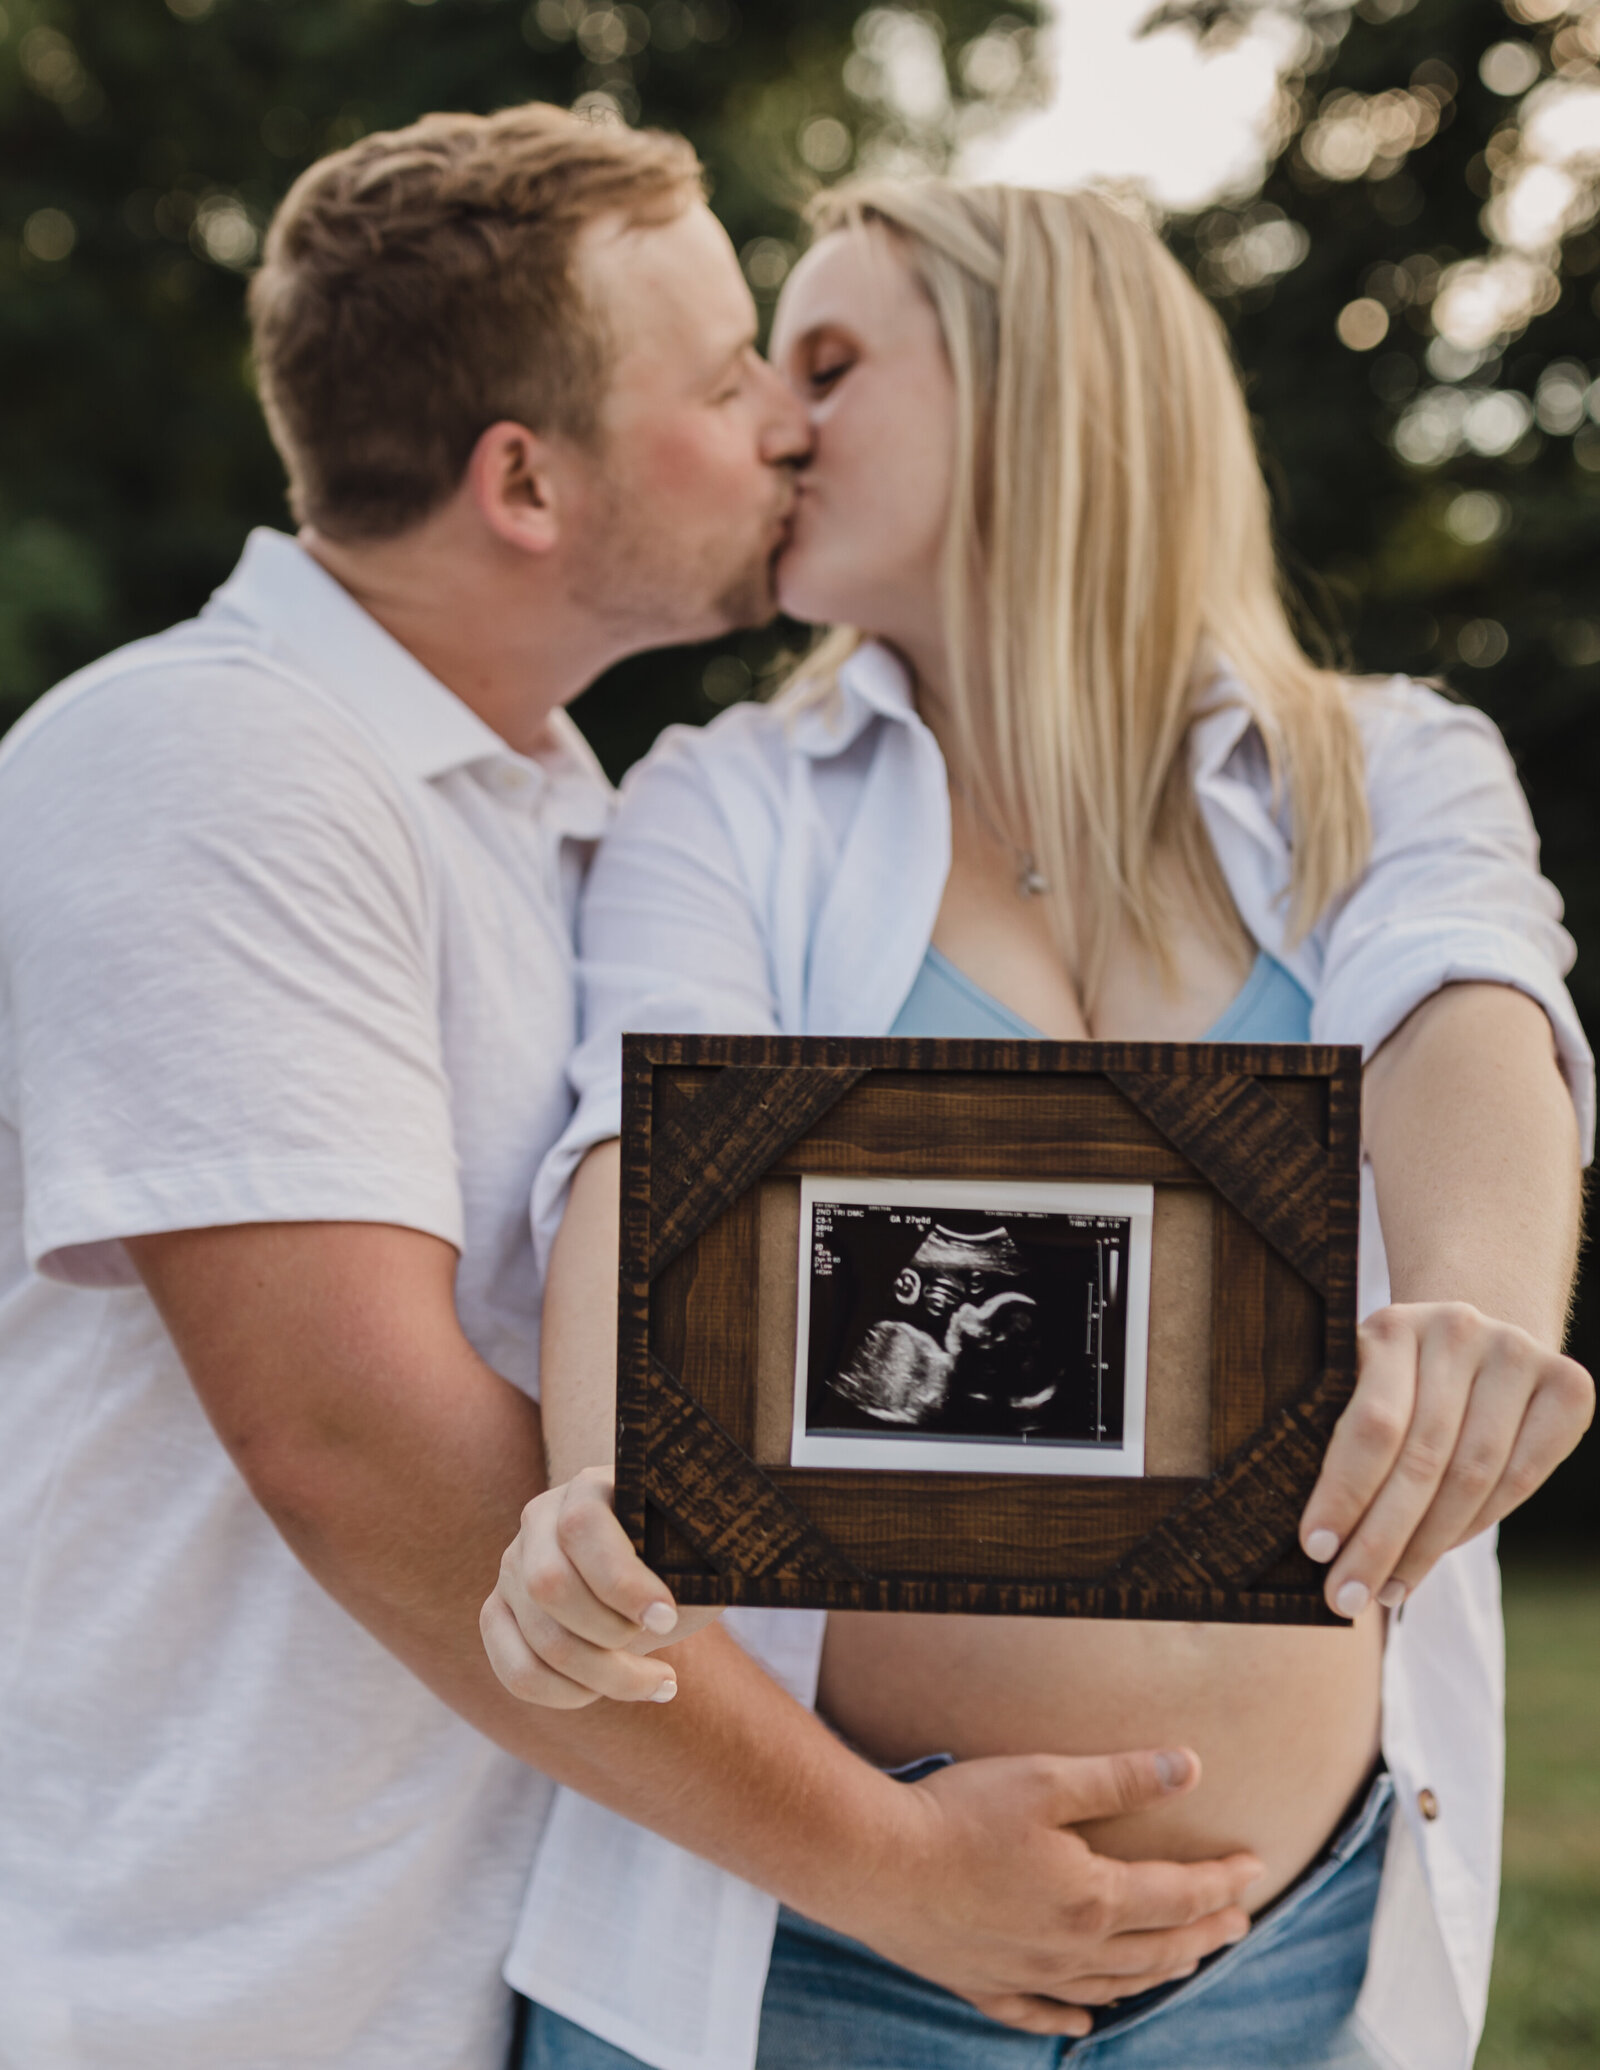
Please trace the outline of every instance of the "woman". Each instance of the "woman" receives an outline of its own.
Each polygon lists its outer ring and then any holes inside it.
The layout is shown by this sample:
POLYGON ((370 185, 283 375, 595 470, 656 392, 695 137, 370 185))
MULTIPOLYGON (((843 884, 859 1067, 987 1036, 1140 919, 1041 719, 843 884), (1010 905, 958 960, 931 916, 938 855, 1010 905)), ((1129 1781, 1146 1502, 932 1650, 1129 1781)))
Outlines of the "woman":
MULTIPOLYGON (((666 736, 631 782, 586 894, 587 1038, 575 1065, 579 1111, 541 1186, 544 1219, 586 1150, 551 1269, 545 1422, 558 1477, 610 1457, 606 1282, 614 1189, 620 1029, 1356 1041, 1366 1049, 1362 1377, 1301 1528, 1352 1631, 867 1616, 828 1619, 817 1705, 874 1760, 1189 1743, 1204 1757, 1204 1783, 1182 1802, 1092 1829, 1093 1845, 1129 1857, 1251 1850, 1266 1864, 1252 1934, 1186 1984, 1114 2007, 1075 2053, 1106 2070, 1368 2063, 1368 2043, 1416 2070, 1469 2062, 1486 1990, 1497 1857, 1499 1664, 1492 1524, 1540 1481, 1588 1422, 1593 1388, 1559 1352, 1577 1233, 1578 1135, 1561 1069, 1583 1105, 1591 1066, 1559 977, 1571 956, 1504 750, 1486 721, 1411 683, 1357 686, 1310 665, 1290 634, 1274 576, 1265 493, 1220 325, 1160 242, 1099 199, 936 184, 860 186, 829 198, 776 316, 773 359, 810 404, 814 442, 778 579, 786 610, 844 626, 776 703, 666 736)), ((1062 2044, 1009 2033, 852 1943, 787 1917, 777 1933, 760 2063, 1055 2063, 1062 2044)), ((536 2014, 539 2064, 619 2064, 628 2058, 536 2014)), ((671 1692, 666 1663, 597 1656, 595 1685, 614 1695, 671 1692)), ((571 1623, 594 1634, 595 1601, 574 1573, 571 1623)), ((524 1527, 535 1550, 551 1551, 550 1497, 524 1527)), ((747 1614, 740 1634, 758 1649, 783 1613, 747 1614)), ((530 1629, 511 1560, 501 1591, 530 1629)))

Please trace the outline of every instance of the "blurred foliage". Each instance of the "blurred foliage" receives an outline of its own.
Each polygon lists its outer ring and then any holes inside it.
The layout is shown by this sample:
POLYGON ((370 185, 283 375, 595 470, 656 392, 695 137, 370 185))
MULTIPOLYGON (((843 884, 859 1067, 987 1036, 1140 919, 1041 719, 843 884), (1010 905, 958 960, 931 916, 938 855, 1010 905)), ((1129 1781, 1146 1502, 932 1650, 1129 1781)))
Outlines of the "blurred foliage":
MULTIPOLYGON (((0 723, 72 666, 189 613, 227 572, 251 523, 285 521, 280 476, 251 395, 240 296, 266 220, 289 180, 319 152, 435 107, 490 108, 535 96, 683 129, 699 147, 754 291, 770 306, 796 247, 795 207, 808 185, 866 163, 904 170, 947 164, 964 138, 1038 91, 1030 0, 943 0, 915 9, 825 0, 676 0, 96 0, 0 0, 0 723)), ((1600 0, 1170 0, 1151 20, 1215 39, 1268 12, 1295 28, 1265 185, 1167 227, 1172 243, 1229 320, 1263 431, 1291 575, 1308 602, 1308 621, 1365 670, 1441 673, 1500 723, 1518 759, 1583 958, 1574 983, 1589 1026, 1600 1029, 1600 868, 1590 836, 1600 767, 1600 365, 1596 358, 1600 141, 1585 94, 1600 90, 1600 0), (1580 146, 1550 174, 1552 101, 1580 146)), ((627 766, 668 719, 700 720, 769 679, 800 629, 784 626, 688 653, 639 657, 586 693, 578 713, 613 772, 627 766)), ((1589 1446, 1514 1524, 1518 1534, 1600 1532, 1589 1446)), ((1591 1270, 1576 1333, 1579 1356, 1600 1363, 1600 1284, 1591 1270)))

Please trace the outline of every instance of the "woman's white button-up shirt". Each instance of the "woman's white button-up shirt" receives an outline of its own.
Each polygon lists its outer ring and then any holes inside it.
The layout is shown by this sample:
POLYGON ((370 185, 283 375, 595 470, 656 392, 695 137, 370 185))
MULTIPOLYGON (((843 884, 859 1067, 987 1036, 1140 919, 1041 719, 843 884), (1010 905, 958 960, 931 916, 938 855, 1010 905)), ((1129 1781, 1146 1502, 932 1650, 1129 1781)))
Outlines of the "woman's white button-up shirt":
MULTIPOLYGON (((617 818, 590 875, 580 923, 585 1035, 570 1067, 579 1105, 535 1189, 535 1233, 547 1250, 571 1173, 587 1147, 619 1131, 622 1030, 882 1035, 891 1027, 927 951, 950 862, 950 817, 946 767, 893 655, 868 643, 842 667, 837 695, 737 707, 703 730, 671 729, 625 784, 617 818)), ((1376 1049, 1420 1002, 1451 981, 1503 982, 1537 999, 1549 1015, 1589 1155, 1594 1127, 1594 1063, 1563 981, 1574 955, 1510 758, 1483 715, 1403 678, 1358 693, 1374 842, 1367 870, 1303 942, 1286 945, 1290 837, 1246 688, 1224 672, 1191 733, 1191 770, 1199 805, 1236 905, 1254 940, 1289 969, 1312 999, 1312 1040, 1376 1049)), ((1404 2070, 1467 2070, 1482 2026, 1495 1922, 1503 1764, 1503 1659, 1496 1559, 1489 1534, 1446 1557, 1392 1622, 1383 1679, 1383 1747, 1399 1796, 1357 2020, 1375 2058, 1404 2070)), ((531 1996, 661 2070, 751 2070, 776 1909, 773 1899, 585 1800, 558 1792, 506 1974, 531 1996)), ((727 1624, 803 1701, 813 1701, 824 1619, 818 1612, 730 1611, 727 1624)), ((1362 1175, 1361 1312, 1388 1300, 1387 1272, 1369 1172, 1362 1175)))

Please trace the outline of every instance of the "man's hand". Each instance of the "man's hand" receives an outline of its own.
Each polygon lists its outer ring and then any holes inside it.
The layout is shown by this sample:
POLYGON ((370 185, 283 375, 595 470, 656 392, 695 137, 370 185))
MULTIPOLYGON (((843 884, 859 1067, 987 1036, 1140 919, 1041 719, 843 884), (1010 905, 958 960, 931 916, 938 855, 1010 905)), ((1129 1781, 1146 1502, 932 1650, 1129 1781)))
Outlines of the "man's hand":
POLYGON ((1032 2033, 1082 2036, 1093 2025, 1087 2007, 1102 2006, 1191 1973, 1205 1956, 1244 1937, 1250 1921, 1241 1901, 1263 1865, 1247 1853, 1198 1863, 1126 1862, 1098 1855, 1070 1828, 1078 1822, 1143 1809, 1189 1792, 1199 1780, 1200 1763, 1192 1751, 1176 1750, 1087 1757, 1003 1757, 960 1762, 904 1789, 912 1831, 876 1875, 837 1906, 832 1920, 888 1958, 963 1996, 991 2018, 1032 2033))
POLYGON ((593 1467, 527 1503, 518 1535, 502 1557, 497 1587, 481 1608, 480 1629, 490 1661, 503 1686, 523 1701, 556 1709, 582 1708, 604 1697, 617 1702, 669 1701, 678 1689, 673 1667, 641 1657, 687 1638, 721 1614, 715 1609, 678 1609, 666 1587, 639 1559, 614 1514, 612 1470, 593 1467))
POLYGON ((1310 1557, 1331 1562, 1326 1598, 1337 1614, 1354 1618, 1374 1599, 1390 1610, 1399 1606, 1443 1554, 1499 1521, 1535 1491, 1576 1444, 1594 1416, 1594 1384, 1585 1369, 1513 1324, 1493 1321, 1463 1302, 1434 1302, 1389 1307, 1371 1316, 1361 1330, 1359 1382, 1338 1423, 1302 1521, 1301 1541, 1310 1557))

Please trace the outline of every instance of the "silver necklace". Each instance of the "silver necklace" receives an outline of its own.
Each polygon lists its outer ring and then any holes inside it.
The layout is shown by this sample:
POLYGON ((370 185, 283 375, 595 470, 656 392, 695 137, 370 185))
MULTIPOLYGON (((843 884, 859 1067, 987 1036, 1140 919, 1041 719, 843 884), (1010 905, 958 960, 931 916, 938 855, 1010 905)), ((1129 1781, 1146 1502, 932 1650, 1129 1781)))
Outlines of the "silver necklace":
POLYGON ((1017 894, 1025 900, 1045 895, 1049 889, 1048 881, 1038 869, 1035 858, 1031 852, 1013 848, 1013 854, 1017 864, 1015 883, 1017 894))
POLYGON ((998 831, 969 789, 951 779, 951 790, 968 805, 989 837, 1011 853, 1015 869, 1014 884, 1017 895, 1025 900, 1048 894, 1049 882, 1039 869, 1033 852, 1019 847, 998 831))

